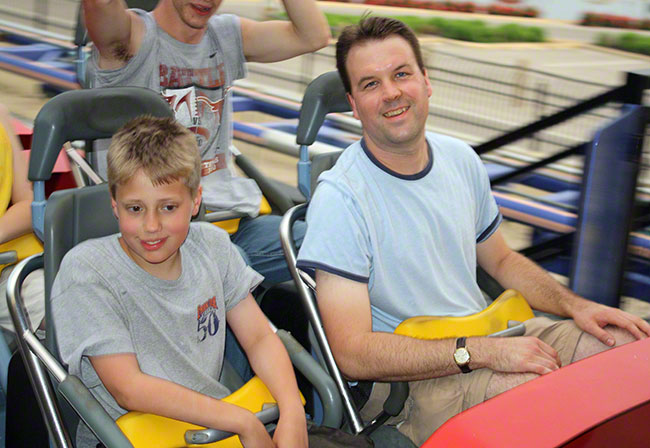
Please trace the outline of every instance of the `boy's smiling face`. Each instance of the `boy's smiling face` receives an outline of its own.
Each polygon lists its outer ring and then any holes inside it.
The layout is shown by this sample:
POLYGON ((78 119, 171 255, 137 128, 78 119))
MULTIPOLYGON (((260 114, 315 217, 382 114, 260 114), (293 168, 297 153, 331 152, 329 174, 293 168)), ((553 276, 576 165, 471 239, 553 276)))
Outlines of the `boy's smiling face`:
POLYGON ((178 278, 181 272, 180 254, 179 249, 187 237, 192 216, 198 212, 201 199, 201 186, 193 199, 189 189, 180 179, 171 183, 154 186, 144 171, 140 170, 129 181, 122 185, 117 186, 115 197, 111 200, 114 213, 118 219, 121 235, 120 244, 130 258, 143 269, 152 275, 162 279, 171 280, 178 278))

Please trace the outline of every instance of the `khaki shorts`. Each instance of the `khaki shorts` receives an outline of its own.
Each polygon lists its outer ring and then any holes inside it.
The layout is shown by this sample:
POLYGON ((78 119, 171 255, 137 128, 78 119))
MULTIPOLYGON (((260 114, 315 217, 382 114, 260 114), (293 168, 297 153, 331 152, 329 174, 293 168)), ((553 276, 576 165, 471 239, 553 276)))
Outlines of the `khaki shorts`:
MULTIPOLYGON (((410 393, 403 410, 398 416, 388 421, 388 424, 398 425, 400 431, 418 445, 423 444, 433 432, 451 417, 485 400, 485 396, 493 371, 489 369, 481 369, 465 374, 460 374, 409 383, 410 393)), ((535 336, 558 350, 562 365, 570 364, 582 332, 572 320, 554 321, 545 317, 538 317, 526 321, 526 336, 535 336)), ((368 420, 374 417, 381 411, 383 403, 389 392, 389 383, 376 383, 368 401, 361 412, 363 420, 368 420)))

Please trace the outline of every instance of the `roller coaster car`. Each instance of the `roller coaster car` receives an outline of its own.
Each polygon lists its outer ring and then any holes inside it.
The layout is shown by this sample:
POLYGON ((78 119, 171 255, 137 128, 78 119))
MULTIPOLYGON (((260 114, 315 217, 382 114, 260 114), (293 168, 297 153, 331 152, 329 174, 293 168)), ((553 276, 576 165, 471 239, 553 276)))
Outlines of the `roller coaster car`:
MULTIPOLYGON (((154 415, 130 412, 114 422, 78 378, 68 374, 59 361, 54 326, 51 316, 50 291, 61 261, 68 250, 84 240, 118 232, 117 222, 112 214, 107 184, 55 192, 47 201, 37 205, 34 217, 44 237, 45 253, 27 258, 18 265, 8 280, 7 299, 17 333, 18 342, 30 379, 41 404, 44 418, 54 443, 59 447, 73 446, 78 420, 82 418, 106 447, 170 447, 202 445, 220 447, 241 447, 237 436, 212 429, 207 429, 154 415), (46 334, 45 346, 36 338, 23 310, 20 289, 25 278, 32 270, 45 266, 46 334), (55 381, 56 395, 43 365, 47 368, 55 381)), ((42 190, 42 183, 48 179, 59 149, 66 140, 106 138, 126 122, 138 115, 147 114, 164 117, 172 116, 166 101, 149 89, 125 87, 67 92, 52 99, 41 111, 36 120, 29 178, 35 182, 36 191, 42 190)), ((332 380, 301 346, 287 333, 280 330, 276 333, 283 342, 295 367, 314 385, 324 403, 326 425, 338 426, 342 418, 341 406, 332 380)), ((275 401, 264 384, 256 376, 225 400, 255 412, 264 423, 277 418, 278 412, 275 401)), ((233 370, 224 368, 230 379, 222 377, 221 381, 233 390, 241 385, 232 382, 233 370)))
MULTIPOLYGON (((590 357, 524 384, 459 414, 440 427, 422 447, 554 447, 611 446, 614 440, 617 446, 646 447, 650 438, 650 387, 648 381, 650 370, 650 338, 590 357)), ((396 329, 396 333, 419 338, 435 338, 494 334, 490 336, 521 334, 521 324, 511 327, 512 321, 524 321, 534 315, 523 297, 514 290, 505 292, 484 311, 471 316, 458 318, 416 317, 406 320, 396 329)), ((362 432, 386 420, 388 415, 381 415, 367 426, 362 422, 348 387, 336 364, 323 329, 315 298, 315 283, 309 275, 296 268, 296 254, 291 235, 292 223, 305 216, 307 204, 291 208, 285 215, 281 227, 281 239, 289 267, 308 315, 321 357, 334 379, 345 406, 346 416, 353 431, 362 432)), ((336 72, 329 72, 315 79, 308 87, 303 101, 297 138, 301 153, 298 168, 299 189, 308 199, 316 183, 316 173, 312 173, 308 146, 314 142, 327 113, 349 111, 343 86, 336 72)), ((314 166, 332 166, 339 155, 313 156, 314 166)), ((384 406, 384 414, 397 415, 402 404, 384 406)))
POLYGON ((422 446, 424 448, 443 447, 572 447, 647 447, 650 440, 650 387, 650 339, 644 339, 599 354, 574 363, 505 392, 454 417, 437 430, 422 446))

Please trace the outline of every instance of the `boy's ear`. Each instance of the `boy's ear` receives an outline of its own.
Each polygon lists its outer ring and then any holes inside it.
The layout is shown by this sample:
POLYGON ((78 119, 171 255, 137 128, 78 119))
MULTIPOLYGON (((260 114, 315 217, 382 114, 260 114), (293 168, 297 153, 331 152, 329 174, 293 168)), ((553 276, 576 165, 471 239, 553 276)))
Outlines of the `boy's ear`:
POLYGON ((119 220, 119 217, 117 211, 117 204, 115 199, 111 196, 111 207, 114 215, 117 220, 119 220))
POLYGON ((195 195, 193 202, 192 216, 195 216, 199 211, 201 203, 202 197, 202 187, 200 184, 195 195))

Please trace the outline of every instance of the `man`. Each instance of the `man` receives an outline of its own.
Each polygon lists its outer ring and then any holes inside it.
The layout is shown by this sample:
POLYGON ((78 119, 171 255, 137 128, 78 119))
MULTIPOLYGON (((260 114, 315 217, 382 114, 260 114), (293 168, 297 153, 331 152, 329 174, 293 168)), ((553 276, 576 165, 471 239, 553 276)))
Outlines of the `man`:
MULTIPOLYGON (((138 10, 127 10, 124 0, 83 0, 85 22, 94 46, 89 68, 91 84, 95 87, 120 86, 142 86, 160 92, 173 108, 177 119, 196 135, 202 157, 202 176, 203 197, 208 210, 231 210, 244 213, 251 217, 242 220, 238 231, 231 238, 245 252, 252 267, 266 277, 266 285, 290 279, 278 240, 279 216, 269 216, 253 219, 258 215, 262 194, 253 180, 233 176, 231 172, 232 109, 229 92, 235 80, 246 75, 245 61, 275 62, 316 50, 327 45, 330 36, 327 22, 313 0, 283 0, 289 21, 258 22, 230 15, 214 15, 222 0, 160 0, 151 14, 138 10)), ((301 239, 305 229, 297 229, 297 240, 301 239)))
MULTIPOLYGON (((334 168, 321 176, 307 216, 308 230, 298 258, 298 267, 316 271, 317 294, 322 318, 339 367, 347 377, 358 380, 410 381, 411 393, 403 414, 400 430, 418 445, 451 416, 510 388, 606 348, 650 335, 650 324, 624 312, 583 299, 558 284, 538 266, 507 247, 499 229, 501 216, 490 192, 488 177, 477 155, 467 145, 455 139, 425 131, 431 89, 416 37, 406 25, 394 19, 370 17, 344 30, 337 44, 337 67, 345 85, 354 114, 363 124, 363 140, 346 148, 334 168), (505 287, 520 290, 533 308, 573 319, 557 322, 542 317, 527 321, 525 337, 422 340, 391 334, 400 321, 416 315, 466 316, 481 311, 487 305, 476 283, 476 262, 505 287)), ((366 407, 374 405, 383 387, 376 385, 366 407)))

